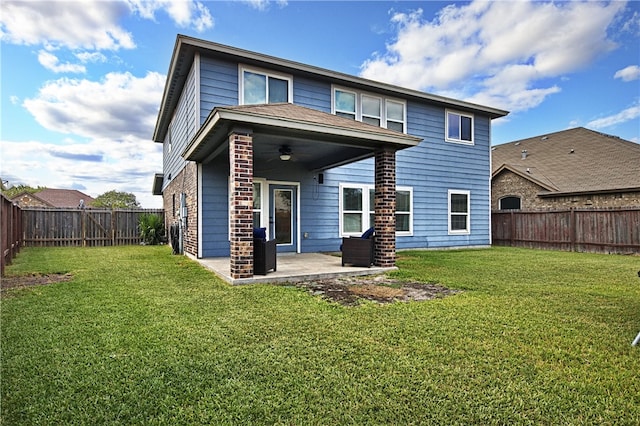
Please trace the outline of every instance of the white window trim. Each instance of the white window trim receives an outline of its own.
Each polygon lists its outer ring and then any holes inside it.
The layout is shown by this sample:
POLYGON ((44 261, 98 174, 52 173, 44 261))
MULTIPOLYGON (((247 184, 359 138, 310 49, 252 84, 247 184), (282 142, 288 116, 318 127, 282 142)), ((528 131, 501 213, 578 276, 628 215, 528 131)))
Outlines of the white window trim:
MULTIPOLYGON (((352 113, 347 111, 337 111, 335 107, 335 102, 336 98, 335 93, 338 90, 342 92, 352 93, 356 95, 355 114, 356 121, 363 122, 362 103, 362 97, 365 96, 380 99, 381 101, 381 106, 380 127, 387 128, 387 102, 391 102, 403 105, 403 133, 407 135, 407 102, 404 100, 396 98, 387 98, 371 92, 363 92, 336 85, 332 85, 331 94, 331 114, 336 115, 337 112, 352 113)), ((391 119, 390 122, 399 123, 401 122, 397 120, 391 119)))
POLYGON ((448 190, 448 217, 447 215, 448 223, 448 233, 451 235, 469 235, 471 232, 470 221, 471 223, 471 202, 470 191, 466 190, 448 190), (466 230, 452 230, 451 219, 452 214, 451 209, 451 196, 454 194, 462 194, 467 196, 467 202, 466 225, 466 230))
POLYGON ((475 123, 475 118, 473 114, 465 113, 460 111, 445 109, 445 141, 453 143, 468 145, 474 145, 475 137, 474 131, 475 123), (467 117, 471 119, 471 139, 470 141, 459 139, 449 138, 449 115, 450 113, 458 115, 462 117, 467 117))
MULTIPOLYGON (((288 96, 287 103, 293 103, 293 79, 292 75, 280 73, 260 68, 248 66, 243 64, 239 64, 238 68, 239 91, 238 95, 239 99, 239 105, 245 105, 244 98, 244 73, 245 71, 257 74, 261 74, 269 77, 273 77, 288 81, 288 96)), ((267 104, 268 102, 268 92, 267 94, 267 104)), ((268 89, 268 83, 267 85, 267 91, 268 89)))
POLYGON ((339 113, 346 114, 350 114, 348 115, 354 114, 355 120, 362 121, 358 119, 358 115, 360 107, 359 93, 352 90, 347 89, 338 87, 334 87, 332 90, 332 94, 331 107, 332 114, 336 115, 339 113), (355 97, 355 111, 340 110, 336 109, 336 101, 335 103, 336 98, 335 93, 337 91, 341 91, 341 92, 353 94, 355 97))
POLYGON ((364 113, 364 109, 362 112, 362 122, 366 118, 371 118, 379 121, 381 127, 383 124, 383 116, 386 114, 382 111, 385 106, 385 100, 381 97, 363 93, 360 97, 361 102, 364 103, 363 100, 366 97, 377 100, 379 102, 378 115, 376 116, 364 113))
MULTIPOLYGON (((409 231, 396 231, 396 236, 413 236, 413 214, 414 210, 413 195, 413 187, 406 187, 398 186, 396 188, 396 192, 401 191, 405 191, 409 192, 409 198, 410 196, 409 203, 409 231)), ((396 208, 396 210, 396 216, 398 213, 396 208)), ((405 214, 404 212, 401 214, 405 214)))
POLYGON ((384 110, 385 120, 385 128, 388 128, 388 122, 399 123, 403 124, 403 133, 407 134, 407 105, 405 101, 403 101, 392 99, 385 99, 384 106, 383 105, 384 110), (398 103, 403 105, 403 117, 401 122, 395 119, 391 119, 387 118, 387 113, 388 103, 398 103))
MULTIPOLYGON (((375 190, 375 185, 354 183, 339 183, 339 233, 340 237, 358 237, 369 228, 374 226, 369 217, 371 213, 369 209, 370 201, 369 196, 371 190, 375 190), (363 228, 360 232, 354 233, 347 233, 343 232, 343 219, 344 215, 343 202, 343 192, 344 188, 352 188, 361 189, 363 196, 361 213, 363 217, 362 220, 363 228)), ((414 212, 413 191, 413 187, 400 186, 396 186, 396 191, 405 191, 409 192, 410 200, 409 223, 409 231, 396 231, 396 236, 413 236, 413 222, 414 212)))
MULTIPOLYGON (((261 184, 261 205, 259 210, 261 213, 261 220, 260 227, 267 227, 267 237, 269 237, 269 230, 268 199, 268 183, 266 179, 260 178, 254 178, 252 182, 261 184)), ((231 201, 232 193, 233 189, 231 185, 231 175, 228 178, 228 209, 227 213, 228 219, 228 240, 231 241, 231 201)), ((252 215, 255 210, 252 209, 252 215)))

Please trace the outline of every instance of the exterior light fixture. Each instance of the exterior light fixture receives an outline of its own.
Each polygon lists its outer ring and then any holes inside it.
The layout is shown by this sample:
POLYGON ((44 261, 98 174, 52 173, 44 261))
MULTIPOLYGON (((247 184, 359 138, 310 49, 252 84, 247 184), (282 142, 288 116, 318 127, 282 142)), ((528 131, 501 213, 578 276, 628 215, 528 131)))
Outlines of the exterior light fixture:
POLYGON ((285 145, 279 149, 280 155, 280 159, 283 161, 287 161, 291 159, 291 150, 289 146, 285 145))

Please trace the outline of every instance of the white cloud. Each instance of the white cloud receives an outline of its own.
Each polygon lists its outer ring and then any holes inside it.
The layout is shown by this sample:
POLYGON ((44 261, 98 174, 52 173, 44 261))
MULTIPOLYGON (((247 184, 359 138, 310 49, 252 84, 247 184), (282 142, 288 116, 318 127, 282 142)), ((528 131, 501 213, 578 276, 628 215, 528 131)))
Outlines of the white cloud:
POLYGON ((640 79, 640 66, 635 65, 631 65, 619 70, 615 73, 614 78, 621 78, 624 82, 628 82, 640 79))
POLYGON ((0 39, 4 42, 29 45, 46 45, 52 47, 65 47, 73 49, 114 50, 135 48, 132 35, 116 23, 131 12, 122 2, 94 0, 86 0, 82 2, 72 1, 0 1, 0 39))
POLYGON ((452 93, 455 86, 455 96, 472 101, 489 101, 490 105, 514 111, 523 111, 538 105, 548 96, 561 90, 556 85, 546 86, 545 79, 561 76, 578 70, 617 46, 607 36, 607 29, 624 6, 624 2, 569 2, 547 3, 519 1, 515 2, 475 2, 461 6, 451 5, 442 9, 432 22, 423 20, 421 9, 410 13, 393 13, 391 20, 398 28, 397 38, 387 46, 386 53, 372 57, 361 66, 361 73, 364 77, 431 92, 452 93))
POLYGON ((278 0, 274 1, 270 0, 242 0, 253 8, 262 11, 266 11, 271 3, 276 3, 280 8, 284 7, 288 5, 288 0, 278 0))
POLYGON ((39 141, 2 141, 2 177, 10 181, 11 185, 25 184, 33 186, 44 186, 52 188, 72 188, 79 189, 94 197, 114 189, 120 191, 133 193, 144 208, 161 207, 161 198, 152 196, 151 189, 154 173, 161 169, 162 159, 161 145, 152 142, 148 139, 144 140, 129 136, 125 141, 116 142, 107 138, 94 139, 84 143, 77 141, 68 141, 62 144, 57 144, 39 141))
POLYGON ((82 65, 78 64, 64 63, 65 64, 60 63, 59 58, 53 54, 44 50, 40 50, 38 54, 38 59, 39 63, 47 69, 56 73, 86 73, 86 67, 82 65))
POLYGON ((200 32, 204 31, 213 27, 214 21, 208 8, 202 3, 198 1, 177 0, 126 0, 131 10, 138 13, 144 18, 154 20, 156 11, 164 10, 171 19, 179 26, 185 28, 191 27, 200 32))
POLYGON ((142 78, 138 78, 129 73, 111 72, 102 81, 98 82, 82 79, 63 78, 46 83, 39 91, 37 97, 24 100, 23 106, 33 115, 37 122, 47 129, 68 134, 73 134, 91 138, 102 138, 106 137, 121 140, 129 135, 149 140, 152 135, 165 81, 165 76, 151 72, 142 78))
POLYGON ((629 107, 615 114, 609 116, 596 119, 591 121, 586 126, 595 129, 600 129, 610 127, 619 124, 623 123, 640 118, 640 103, 637 102, 636 104, 629 107))
POLYGON ((163 10, 178 26, 203 31, 213 26, 213 19, 208 8, 202 2, 187 0, 133 0, 111 1, 99 0, 65 1, 0 1, 0 40, 7 43, 30 45, 42 45, 50 49, 64 47, 71 49, 106 50, 132 49, 136 47, 132 34, 124 29, 118 22, 135 12, 145 19, 154 19, 154 14, 159 10, 163 10))
POLYGON ((103 63, 107 61, 107 59, 105 55, 99 52, 80 52, 75 54, 75 55, 81 62, 86 63, 103 63))

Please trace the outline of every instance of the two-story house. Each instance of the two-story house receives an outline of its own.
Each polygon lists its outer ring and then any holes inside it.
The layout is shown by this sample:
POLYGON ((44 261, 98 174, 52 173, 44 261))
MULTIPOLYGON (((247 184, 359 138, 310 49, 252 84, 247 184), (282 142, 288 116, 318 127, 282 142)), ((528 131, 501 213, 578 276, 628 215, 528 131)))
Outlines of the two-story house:
POLYGON ((490 246, 491 120, 507 115, 506 111, 395 86, 181 35, 177 36, 153 138, 154 142, 163 143, 163 172, 154 179, 154 194, 162 194, 168 225, 179 222, 183 251, 194 258, 229 257, 232 278, 252 277, 252 228, 266 228, 270 239, 277 239, 278 252, 337 252, 343 236, 358 236, 371 227, 375 228, 375 263, 380 266, 395 266, 396 249, 490 246))

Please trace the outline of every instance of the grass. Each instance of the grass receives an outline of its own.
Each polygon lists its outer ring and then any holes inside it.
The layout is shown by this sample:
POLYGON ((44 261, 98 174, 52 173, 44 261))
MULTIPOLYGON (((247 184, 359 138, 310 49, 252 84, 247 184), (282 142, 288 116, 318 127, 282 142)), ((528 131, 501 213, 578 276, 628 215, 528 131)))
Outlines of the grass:
POLYGON ((7 269, 8 275, 70 272, 74 278, 68 282, 4 292, 1 309, 1 424, 297 424, 640 424, 640 348, 630 344, 640 329, 640 257, 492 248, 484 250, 401 253, 395 278, 436 282, 464 292, 434 301, 380 305, 368 302, 352 308, 326 302, 294 287, 262 285, 230 287, 186 257, 172 256, 166 246, 107 248, 28 248, 7 269))

